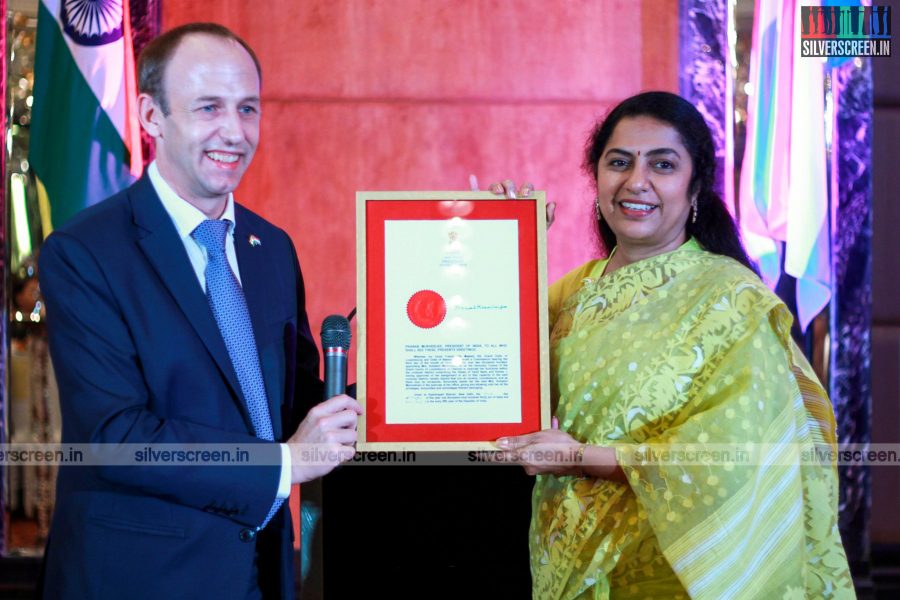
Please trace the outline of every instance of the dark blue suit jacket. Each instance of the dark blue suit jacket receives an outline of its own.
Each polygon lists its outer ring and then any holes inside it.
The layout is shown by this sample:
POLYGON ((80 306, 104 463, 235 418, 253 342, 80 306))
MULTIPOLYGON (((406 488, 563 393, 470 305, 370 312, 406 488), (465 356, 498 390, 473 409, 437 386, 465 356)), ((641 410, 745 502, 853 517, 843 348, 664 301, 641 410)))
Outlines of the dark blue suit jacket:
MULTIPOLYGON (((83 212, 47 239, 40 256, 40 285, 46 301, 50 348, 59 386, 63 420, 63 442, 253 445, 255 458, 269 452, 272 464, 261 466, 64 466, 59 471, 56 506, 45 562, 44 593, 49 598, 244 598, 249 588, 255 550, 264 594, 268 597, 293 596, 291 522, 286 504, 264 531, 247 542, 248 531, 263 521, 275 497, 280 473, 278 445, 257 439, 233 368, 220 333, 176 229, 146 175, 128 189, 83 212)), ((318 351, 310 335, 301 272, 289 235, 241 206, 236 206, 235 249, 260 357, 276 439, 284 440, 323 392, 318 375, 318 351), (262 242, 255 246, 248 243, 251 234, 262 242)))

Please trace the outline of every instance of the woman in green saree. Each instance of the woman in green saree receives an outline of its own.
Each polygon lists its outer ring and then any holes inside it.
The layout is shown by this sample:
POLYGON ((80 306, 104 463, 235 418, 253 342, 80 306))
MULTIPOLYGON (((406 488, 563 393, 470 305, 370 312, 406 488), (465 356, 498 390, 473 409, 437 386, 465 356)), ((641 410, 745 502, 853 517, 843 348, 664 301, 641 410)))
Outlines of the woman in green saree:
POLYGON ((597 182, 596 213, 598 232, 611 256, 581 266, 550 287, 552 389, 555 415, 553 429, 497 441, 536 478, 529 538, 535 599, 674 598, 853 598, 852 582, 837 527, 837 475, 829 451, 835 447, 835 423, 829 399, 790 336, 791 316, 785 305, 760 282, 742 248, 733 220, 713 188, 715 159, 711 136, 701 114, 688 102, 670 93, 648 92, 625 100, 593 131, 586 146, 585 168, 597 182))

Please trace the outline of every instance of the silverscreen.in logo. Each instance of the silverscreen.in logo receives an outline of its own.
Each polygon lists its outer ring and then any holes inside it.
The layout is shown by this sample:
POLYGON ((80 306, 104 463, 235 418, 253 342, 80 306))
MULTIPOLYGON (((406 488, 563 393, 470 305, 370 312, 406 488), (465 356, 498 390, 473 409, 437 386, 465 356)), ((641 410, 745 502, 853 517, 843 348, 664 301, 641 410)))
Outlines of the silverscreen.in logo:
POLYGON ((837 5, 835 6, 801 6, 801 57, 878 57, 891 55, 891 6, 882 6, 837 5))

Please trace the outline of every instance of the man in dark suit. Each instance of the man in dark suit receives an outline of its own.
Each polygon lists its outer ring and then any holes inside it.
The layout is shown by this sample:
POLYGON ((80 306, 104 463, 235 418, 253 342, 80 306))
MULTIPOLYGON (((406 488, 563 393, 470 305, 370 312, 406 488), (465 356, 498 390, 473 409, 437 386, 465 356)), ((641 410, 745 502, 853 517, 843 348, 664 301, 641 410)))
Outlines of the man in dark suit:
POLYGON ((95 443, 99 449, 122 444, 192 449, 198 444, 224 444, 251 451, 252 465, 109 465, 64 466, 59 473, 56 509, 45 559, 44 596, 52 598, 276 598, 293 596, 291 521, 285 501, 291 485, 320 477, 353 455, 359 405, 348 396, 337 396, 310 409, 322 396, 317 350, 309 333, 303 282, 295 250, 287 234, 233 201, 232 193, 253 157, 260 131, 260 68, 252 49, 227 29, 213 24, 193 24, 170 31, 148 45, 139 62, 141 126, 155 139, 156 160, 132 187, 86 210, 48 238, 41 252, 40 282, 46 300, 51 351, 59 383, 63 417, 63 443, 95 443))

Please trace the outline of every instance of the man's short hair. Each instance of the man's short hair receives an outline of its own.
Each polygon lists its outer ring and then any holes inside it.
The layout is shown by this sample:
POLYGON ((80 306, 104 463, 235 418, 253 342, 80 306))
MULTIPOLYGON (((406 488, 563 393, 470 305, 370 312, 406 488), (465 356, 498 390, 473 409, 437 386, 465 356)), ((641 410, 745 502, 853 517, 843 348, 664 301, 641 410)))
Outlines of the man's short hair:
POLYGON ((153 39, 141 52, 138 62, 138 92, 149 94, 159 105, 164 115, 169 115, 170 109, 164 86, 164 79, 165 69, 178 47, 185 37, 194 34, 208 35, 236 42, 246 50, 253 60, 260 80, 262 79, 261 66, 255 53, 247 43, 229 29, 219 24, 206 22, 199 22, 186 24, 172 29, 153 39))

